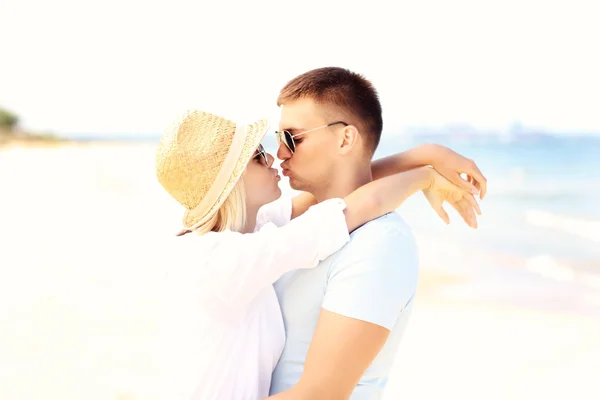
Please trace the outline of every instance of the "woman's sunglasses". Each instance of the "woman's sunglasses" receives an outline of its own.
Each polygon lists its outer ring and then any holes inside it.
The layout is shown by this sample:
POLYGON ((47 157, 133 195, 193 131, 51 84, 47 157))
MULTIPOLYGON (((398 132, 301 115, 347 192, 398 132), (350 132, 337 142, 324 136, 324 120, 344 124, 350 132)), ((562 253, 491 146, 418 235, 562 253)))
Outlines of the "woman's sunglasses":
POLYGON ((339 124, 343 124, 344 126, 348 126, 348 124, 342 121, 338 121, 302 132, 292 135, 289 131, 285 130, 281 131, 275 131, 277 143, 279 147, 283 142, 293 155, 296 147, 295 143, 294 138, 301 135, 334 125, 339 124))
POLYGON ((266 166, 270 165, 269 164, 268 157, 266 152, 262 144, 259 144, 253 156, 253 159, 262 163, 266 166))

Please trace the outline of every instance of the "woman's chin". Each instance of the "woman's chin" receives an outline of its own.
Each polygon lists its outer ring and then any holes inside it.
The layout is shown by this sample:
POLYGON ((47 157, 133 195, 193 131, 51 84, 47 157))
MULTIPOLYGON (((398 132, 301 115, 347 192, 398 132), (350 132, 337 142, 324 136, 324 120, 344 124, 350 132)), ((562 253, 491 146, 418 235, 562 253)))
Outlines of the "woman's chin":
POLYGON ((282 194, 282 191, 277 185, 276 188, 273 190, 272 195, 265 199, 265 204, 268 204, 281 198, 282 194))
POLYGON ((276 197, 276 199, 280 198, 282 194, 282 191, 278 184, 275 191, 276 197))

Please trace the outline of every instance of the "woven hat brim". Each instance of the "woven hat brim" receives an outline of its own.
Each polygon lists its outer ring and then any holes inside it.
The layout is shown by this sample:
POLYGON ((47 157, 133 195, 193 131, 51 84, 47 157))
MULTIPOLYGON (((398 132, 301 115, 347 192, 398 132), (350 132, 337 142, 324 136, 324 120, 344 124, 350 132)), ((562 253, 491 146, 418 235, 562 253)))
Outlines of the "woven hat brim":
POLYGON ((265 136, 269 129, 270 124, 268 119, 263 119, 254 123, 247 125, 246 133, 246 137, 238 160, 229 179, 214 204, 204 215, 194 215, 194 212, 187 211, 184 217, 184 223, 186 227, 191 227, 202 219, 209 219, 217 212, 229 195, 241 177, 247 165, 250 161, 256 150, 265 136))

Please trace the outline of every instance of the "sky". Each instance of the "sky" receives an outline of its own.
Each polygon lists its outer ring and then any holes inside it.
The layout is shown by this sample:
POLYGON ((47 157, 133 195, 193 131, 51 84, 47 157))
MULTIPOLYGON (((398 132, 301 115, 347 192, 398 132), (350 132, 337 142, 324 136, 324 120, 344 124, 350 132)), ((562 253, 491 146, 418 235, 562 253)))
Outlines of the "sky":
POLYGON ((185 1, 172 0, 163 2, 110 0, 100 2, 57 0, 0 0, 0 105, 20 115, 23 128, 66 134, 124 134, 143 135, 161 133, 180 112, 197 107, 236 120, 252 120, 276 114, 275 102, 279 89, 291 78, 310 69, 325 66, 341 66, 360 73, 372 81, 379 92, 384 112, 384 130, 395 131, 410 127, 467 124, 483 129, 503 129, 517 122, 554 132, 600 133, 600 52, 598 48, 600 26, 597 22, 594 1, 477 0, 361 1, 185 1))

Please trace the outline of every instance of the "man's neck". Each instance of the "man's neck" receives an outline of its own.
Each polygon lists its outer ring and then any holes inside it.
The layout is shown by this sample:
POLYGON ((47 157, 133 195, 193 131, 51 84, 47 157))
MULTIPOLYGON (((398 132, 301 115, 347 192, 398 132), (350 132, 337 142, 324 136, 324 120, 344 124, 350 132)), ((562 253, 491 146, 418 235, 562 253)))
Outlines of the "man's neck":
POLYGON ((312 194, 314 195, 318 202, 333 198, 344 198, 357 189, 373 180, 371 170, 370 163, 364 166, 359 165, 339 171, 329 180, 329 184, 319 189, 314 190, 312 194))

